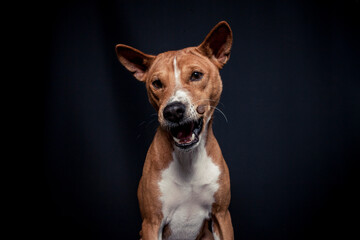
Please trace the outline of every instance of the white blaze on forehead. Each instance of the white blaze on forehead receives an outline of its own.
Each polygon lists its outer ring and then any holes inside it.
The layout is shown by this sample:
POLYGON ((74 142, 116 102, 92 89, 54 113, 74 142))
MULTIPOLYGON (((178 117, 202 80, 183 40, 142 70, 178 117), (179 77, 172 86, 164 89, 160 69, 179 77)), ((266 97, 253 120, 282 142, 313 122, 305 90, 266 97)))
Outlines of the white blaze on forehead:
POLYGON ((180 87, 181 85, 180 74, 180 70, 178 68, 177 64, 176 57, 174 57, 173 64, 174 68, 174 72, 175 80, 176 88, 180 87))
POLYGON ((186 105, 186 104, 190 103, 190 100, 188 92, 184 89, 182 89, 182 86, 180 76, 180 70, 178 67, 177 60, 175 56, 173 62, 174 72, 175 86, 173 95, 171 97, 169 100, 169 102, 173 102, 177 101, 181 102, 186 105))
POLYGON ((173 62, 174 69, 175 85, 172 96, 168 100, 167 104, 169 104, 173 102, 179 102, 183 103, 186 107, 186 111, 185 116, 190 117, 196 117, 196 113, 191 100, 191 95, 183 86, 181 82, 180 75, 181 71, 178 67, 177 61, 175 56, 173 62))

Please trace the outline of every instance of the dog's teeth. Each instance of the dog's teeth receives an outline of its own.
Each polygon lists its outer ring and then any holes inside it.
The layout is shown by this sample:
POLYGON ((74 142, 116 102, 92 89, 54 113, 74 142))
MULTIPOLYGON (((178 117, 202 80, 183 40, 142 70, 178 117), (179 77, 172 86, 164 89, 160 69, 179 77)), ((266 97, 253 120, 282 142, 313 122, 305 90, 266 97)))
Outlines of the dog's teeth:
MULTIPOLYGON (((182 144, 180 140, 180 139, 177 138, 173 136, 174 141, 178 143, 178 144, 182 144)), ((191 140, 187 142, 191 142, 195 139, 195 135, 193 132, 192 135, 190 139, 191 140)))
POLYGON ((180 139, 179 139, 175 137, 173 137, 174 141, 176 141, 179 145, 180 143, 180 139))

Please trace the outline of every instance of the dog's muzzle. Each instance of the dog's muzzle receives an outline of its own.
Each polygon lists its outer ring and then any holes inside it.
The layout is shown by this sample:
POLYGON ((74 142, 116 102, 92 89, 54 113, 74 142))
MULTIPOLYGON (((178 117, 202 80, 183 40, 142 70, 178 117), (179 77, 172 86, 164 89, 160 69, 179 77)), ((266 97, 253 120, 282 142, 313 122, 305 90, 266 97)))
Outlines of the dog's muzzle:
POLYGON ((183 103, 179 102, 173 102, 168 105, 164 108, 163 113, 164 119, 168 122, 167 126, 176 146, 183 149, 188 149, 195 145, 195 144, 199 142, 199 136, 203 127, 203 118, 195 119, 191 119, 186 117, 186 107, 183 103))

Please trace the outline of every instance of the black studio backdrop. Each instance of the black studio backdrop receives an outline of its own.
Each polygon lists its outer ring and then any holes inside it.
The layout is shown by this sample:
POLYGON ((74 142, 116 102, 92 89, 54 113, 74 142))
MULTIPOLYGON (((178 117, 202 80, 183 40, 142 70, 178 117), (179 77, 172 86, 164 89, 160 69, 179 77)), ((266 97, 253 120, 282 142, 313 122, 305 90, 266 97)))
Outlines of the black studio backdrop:
POLYGON ((157 126, 156 114, 148 102, 144 85, 133 78, 118 62, 114 49, 117 43, 127 44, 151 54, 198 45, 214 25, 221 20, 227 20, 235 33, 231 59, 221 72, 224 89, 219 107, 225 115, 215 112, 214 131, 230 169, 232 190, 231 212, 236 239, 324 239, 330 237, 346 239, 356 233, 356 194, 358 190, 355 164, 359 159, 360 88, 359 33, 359 1, 349 1, 106 1, 78 1, 58 2, 39 12, 37 21, 41 34, 39 53, 42 57, 43 109, 44 158, 34 170, 37 180, 29 197, 32 201, 30 220, 23 223, 30 227, 29 235, 42 239, 137 239, 141 224, 136 194, 145 156, 157 126))

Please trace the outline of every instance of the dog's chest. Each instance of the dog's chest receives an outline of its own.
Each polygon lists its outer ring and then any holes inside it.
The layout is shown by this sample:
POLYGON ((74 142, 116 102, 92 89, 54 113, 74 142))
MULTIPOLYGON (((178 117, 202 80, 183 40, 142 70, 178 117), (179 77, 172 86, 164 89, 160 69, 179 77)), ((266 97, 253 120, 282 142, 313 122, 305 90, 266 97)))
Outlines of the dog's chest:
POLYGON ((173 160, 167 169, 162 172, 161 179, 159 183, 161 194, 160 199, 162 203, 163 225, 169 225, 171 232, 169 239, 195 239, 205 219, 209 218, 212 205, 214 201, 214 193, 219 189, 218 180, 220 173, 219 167, 213 163, 212 159, 207 155, 205 150, 200 147, 199 151, 193 154, 185 154, 180 157, 173 153, 173 160))

